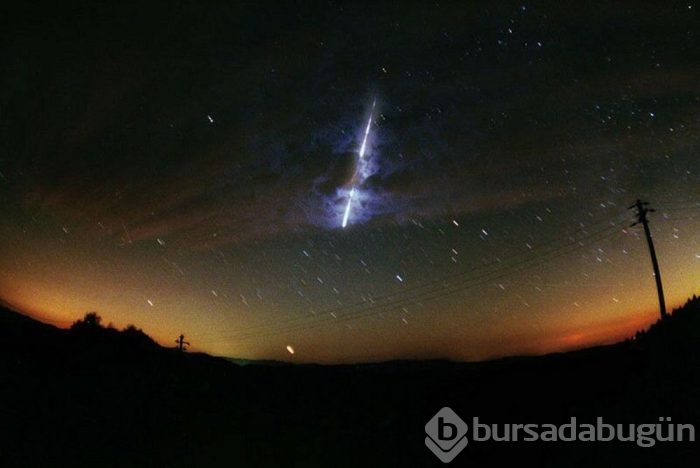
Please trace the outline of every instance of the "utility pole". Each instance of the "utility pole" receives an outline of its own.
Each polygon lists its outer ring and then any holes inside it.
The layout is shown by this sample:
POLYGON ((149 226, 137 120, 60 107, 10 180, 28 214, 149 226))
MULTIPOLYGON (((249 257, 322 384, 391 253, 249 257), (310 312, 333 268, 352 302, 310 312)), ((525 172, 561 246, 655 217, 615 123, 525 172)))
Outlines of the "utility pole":
POLYGON ((658 262, 653 242, 648 223, 647 213, 656 211, 653 209, 648 208, 649 202, 644 202, 637 198, 637 201, 627 209, 636 209, 637 221, 630 226, 634 226, 638 224, 642 224, 644 229, 650 253, 654 274, 659 300, 660 313, 662 320, 667 316, 666 311, 665 302, 661 278, 658 262))
POLYGON ((185 338, 183 334, 181 334, 178 339, 174 341, 178 344, 178 348, 181 352, 186 350, 186 347, 190 345, 190 343, 186 341, 184 341, 184 337, 185 338))

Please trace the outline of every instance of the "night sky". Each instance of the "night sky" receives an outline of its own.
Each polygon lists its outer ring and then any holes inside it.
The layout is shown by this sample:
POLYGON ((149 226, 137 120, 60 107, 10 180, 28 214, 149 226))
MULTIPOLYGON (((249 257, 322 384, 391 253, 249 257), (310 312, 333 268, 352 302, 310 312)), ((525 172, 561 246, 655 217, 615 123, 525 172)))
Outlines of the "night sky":
POLYGON ((135 324, 167 346, 182 332, 197 350, 245 359, 283 359, 298 362, 346 362, 409 358, 481 359, 512 354, 551 352, 618 340, 657 319, 658 305, 646 241, 628 206, 641 197, 657 209, 650 217, 669 308, 700 291, 700 4, 689 2, 367 2, 256 2, 182 3, 165 8, 137 4, 6 11, 0 30, 0 298, 22 311, 65 327, 91 309, 116 326, 135 324), (340 226, 351 187, 356 187, 346 229, 340 226), (357 158, 370 115, 372 119, 364 159, 357 158))

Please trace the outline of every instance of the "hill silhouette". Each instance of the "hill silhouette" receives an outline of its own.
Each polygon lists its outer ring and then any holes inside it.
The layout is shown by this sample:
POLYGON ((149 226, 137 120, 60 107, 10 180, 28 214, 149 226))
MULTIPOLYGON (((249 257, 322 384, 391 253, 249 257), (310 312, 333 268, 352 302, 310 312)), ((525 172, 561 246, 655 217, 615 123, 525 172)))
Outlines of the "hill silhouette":
MULTIPOLYGON (((700 427, 700 299, 695 297, 664 320, 618 344, 538 357, 507 358, 489 362, 403 361, 375 364, 327 366, 309 365, 236 365, 225 359, 161 347, 135 326, 122 330, 102 326, 97 315, 88 315, 66 330, 47 325, 5 308, 0 308, 0 419, 0 454, 3 466, 177 466, 437 466, 442 464, 424 447, 424 425, 441 407, 448 406, 469 422, 474 415, 490 423, 567 423, 572 416, 581 421, 594 421, 599 416, 613 423, 656 423, 661 416, 700 427)), ((522 463, 532 458, 541 466, 696 466, 699 457, 697 442, 659 443, 653 448, 640 448, 634 442, 575 442, 488 442, 472 443, 451 463, 468 465, 522 463)))

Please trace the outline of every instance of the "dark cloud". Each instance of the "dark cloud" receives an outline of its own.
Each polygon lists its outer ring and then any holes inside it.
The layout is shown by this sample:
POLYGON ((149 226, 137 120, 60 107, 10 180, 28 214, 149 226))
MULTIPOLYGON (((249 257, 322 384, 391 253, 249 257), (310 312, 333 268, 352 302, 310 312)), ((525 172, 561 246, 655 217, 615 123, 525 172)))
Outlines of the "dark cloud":
POLYGON ((99 221, 108 233, 131 226, 134 237, 181 236, 184 244, 212 237, 242 239, 334 224, 342 192, 354 174, 359 139, 372 97, 379 98, 369 176, 362 186, 368 219, 424 218, 481 206, 490 210, 494 199, 518 203, 512 194, 532 193, 535 186, 558 187, 544 198, 569 196, 587 189, 600 172, 617 169, 617 184, 626 189, 637 182, 609 157, 613 149, 634 159, 651 162, 671 138, 679 148, 693 140, 686 126, 669 135, 674 119, 698 114, 698 53, 692 42, 694 20, 684 12, 627 2, 624 8, 604 6, 594 14, 586 7, 579 16, 555 4, 543 7, 503 4, 469 8, 453 5, 431 7, 376 5, 369 17, 359 5, 330 5, 325 9, 242 3, 210 10, 183 5, 170 9, 113 5, 32 15, 20 11, 8 30, 2 79, 2 127, 3 171, 20 199, 94 226, 99 221))
POLYGON ((646 244, 621 213, 637 197, 648 198, 657 209, 652 222, 670 305, 686 297, 697 274, 697 218, 700 118, 700 60, 698 8, 675 2, 407 2, 176 2, 166 7, 149 2, 86 2, 82 5, 13 3, 0 16, 0 266, 0 295, 14 303, 68 321, 96 307, 109 322, 135 323, 169 342, 183 331, 202 349, 224 355, 282 358, 291 342, 302 359, 326 361, 428 357, 475 358, 534 350, 545 335, 541 352, 556 351, 566 337, 588 332, 654 308, 650 282, 627 280, 649 276, 646 244), (357 156, 373 100, 377 100, 365 159, 357 156), (349 227, 339 228, 352 185, 355 189, 349 227), (248 327, 270 332, 270 338, 236 339, 248 327), (514 257, 543 262, 534 270, 520 270, 514 257), (375 309, 375 299, 411 299, 375 309), (601 240, 593 236, 596 225, 614 233, 601 240), (337 326, 324 311, 341 307, 337 326), (304 326, 294 331, 284 330, 290 319, 304 326), (572 245, 571 230, 577 230, 581 242, 572 245), (482 281, 477 270, 495 272, 482 281), (455 291, 458 282, 473 288, 455 291))
POLYGON ((357 154, 352 152, 346 152, 341 154, 327 157, 328 163, 328 167, 324 174, 319 177, 315 186, 318 191, 325 196, 329 196, 336 193, 337 189, 350 183, 355 173, 357 166, 357 154))

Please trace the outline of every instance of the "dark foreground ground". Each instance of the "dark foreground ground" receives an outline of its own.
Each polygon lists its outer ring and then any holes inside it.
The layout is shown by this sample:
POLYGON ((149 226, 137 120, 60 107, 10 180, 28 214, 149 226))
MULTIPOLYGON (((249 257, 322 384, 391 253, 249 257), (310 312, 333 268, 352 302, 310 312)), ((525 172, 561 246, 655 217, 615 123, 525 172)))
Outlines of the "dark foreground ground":
MULTIPOLYGON (((700 427, 700 301, 696 299, 637 339, 616 345, 536 358, 519 358, 472 364, 441 362, 401 362, 354 366, 237 366, 225 360, 161 348, 141 333, 101 329, 65 331, 50 327, 5 309, 0 310, 0 466, 438 466, 442 463, 424 446, 424 425, 442 407, 449 406, 469 424, 474 415, 489 423, 566 423, 573 415, 579 422, 593 422, 598 415, 612 423, 655 423, 661 415, 700 427)), ((471 442, 451 465, 488 466, 700 466, 698 442, 666 442, 644 449, 631 442, 471 442)))

